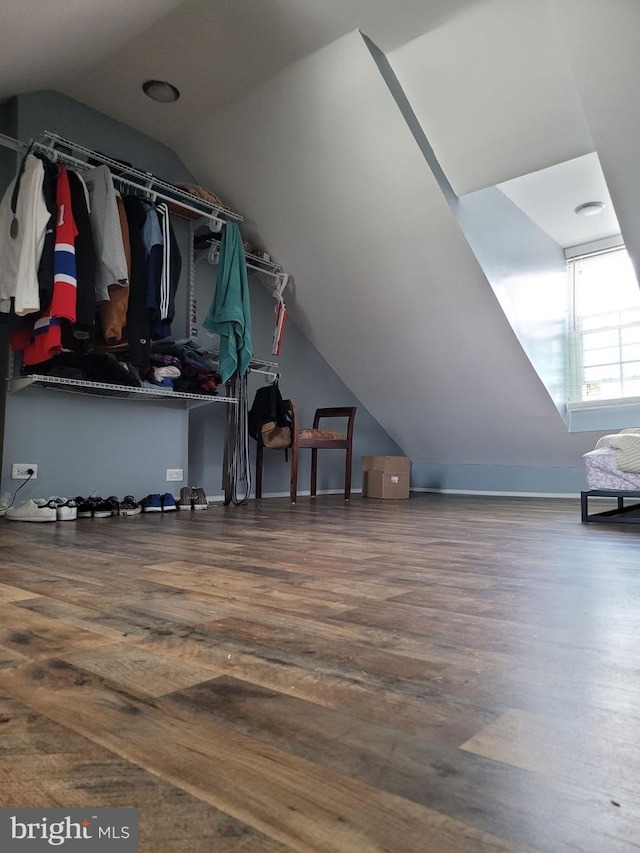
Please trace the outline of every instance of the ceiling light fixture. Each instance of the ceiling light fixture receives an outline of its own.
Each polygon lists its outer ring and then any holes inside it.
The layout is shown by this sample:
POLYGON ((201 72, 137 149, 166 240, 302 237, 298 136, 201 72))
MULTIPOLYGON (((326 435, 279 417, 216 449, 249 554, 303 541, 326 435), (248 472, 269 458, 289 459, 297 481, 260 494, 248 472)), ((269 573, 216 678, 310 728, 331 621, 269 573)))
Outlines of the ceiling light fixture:
POLYGON ((180 97, 180 92, 175 86, 165 81, 151 80, 147 80, 142 86, 144 93, 150 98, 161 103, 171 103, 177 101, 180 97))
POLYGON ((582 216, 590 216, 598 214, 605 208, 605 203, 598 201, 591 201, 579 205, 574 209, 575 214, 582 216))

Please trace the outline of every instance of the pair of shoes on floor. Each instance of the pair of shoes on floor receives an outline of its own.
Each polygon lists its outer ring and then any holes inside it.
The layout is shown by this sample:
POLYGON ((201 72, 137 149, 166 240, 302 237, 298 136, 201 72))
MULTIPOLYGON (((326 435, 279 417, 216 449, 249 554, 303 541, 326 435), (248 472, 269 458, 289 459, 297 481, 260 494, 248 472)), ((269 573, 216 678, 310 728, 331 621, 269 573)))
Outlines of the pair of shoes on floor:
POLYGON ((142 507, 140 503, 136 501, 134 497, 127 494, 119 504, 119 515, 126 516, 132 516, 140 514, 142 511, 142 507))
POLYGON ((151 494, 142 499, 141 503, 143 512, 164 512, 177 510, 176 502, 172 494, 168 493, 161 495, 158 493, 151 494))
POLYGON ((199 487, 195 488, 189 487, 184 487, 180 490, 179 507, 180 510, 202 509, 208 509, 208 504, 206 494, 203 488, 199 487))
POLYGON ((66 498, 57 496, 53 496, 46 502, 42 502, 48 505, 54 504, 56 508, 56 519, 59 521, 76 520, 78 513, 76 500, 72 498, 66 498))
POLYGON ((38 501, 30 499, 25 501, 16 507, 9 507, 5 513, 5 517, 11 521, 40 522, 55 522, 57 519, 57 510, 55 504, 50 505, 48 501, 40 500, 38 501))
POLYGON ((41 522, 54 522, 58 520, 72 520, 76 518, 77 509, 74 501, 70 499, 54 497, 48 499, 30 499, 23 502, 18 507, 8 507, 5 512, 5 517, 12 521, 41 522))
POLYGON ((99 497, 92 497, 84 498, 79 496, 75 498, 77 508, 77 518, 104 518, 119 514, 119 502, 116 496, 111 496, 106 499, 99 497))

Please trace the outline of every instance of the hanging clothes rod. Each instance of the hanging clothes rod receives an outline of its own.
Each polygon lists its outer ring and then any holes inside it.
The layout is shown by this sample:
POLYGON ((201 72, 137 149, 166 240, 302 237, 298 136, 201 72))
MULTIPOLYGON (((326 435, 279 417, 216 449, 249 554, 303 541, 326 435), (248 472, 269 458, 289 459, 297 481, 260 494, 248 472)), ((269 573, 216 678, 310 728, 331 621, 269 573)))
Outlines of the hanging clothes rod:
POLYGON ((219 216, 242 221, 241 216, 227 209, 203 203, 198 197, 153 176, 69 141, 45 130, 44 137, 47 141, 37 140, 32 143, 25 143, 0 133, 0 146, 19 152, 27 151, 30 147, 55 161, 59 161, 81 170, 88 170, 99 164, 107 165, 113 173, 114 180, 125 186, 141 192, 155 200, 159 199, 178 206, 183 209, 210 220, 212 230, 220 230, 223 223, 219 216), (66 151, 59 150, 55 145, 61 145, 87 157, 96 162, 90 163, 66 151))
POLYGON ((183 200, 191 206, 195 200, 196 204, 192 209, 202 215, 210 215, 211 210, 216 211, 215 215, 221 215, 230 220, 243 221, 243 217, 228 208, 207 203, 183 189, 140 170, 62 137, 46 130, 42 136, 48 142, 42 143, 57 151, 56 146, 61 146, 107 166, 116 173, 130 176, 132 180, 145 186, 151 184, 150 188, 155 192, 169 194, 169 201, 179 201, 183 200))
POLYGON ((267 370, 249 367, 248 372, 252 374, 260 374, 276 379, 280 376, 279 372, 271 370, 267 370))
POLYGON ((0 134, 0 146, 19 152, 28 148, 28 145, 10 137, 4 134, 0 134))

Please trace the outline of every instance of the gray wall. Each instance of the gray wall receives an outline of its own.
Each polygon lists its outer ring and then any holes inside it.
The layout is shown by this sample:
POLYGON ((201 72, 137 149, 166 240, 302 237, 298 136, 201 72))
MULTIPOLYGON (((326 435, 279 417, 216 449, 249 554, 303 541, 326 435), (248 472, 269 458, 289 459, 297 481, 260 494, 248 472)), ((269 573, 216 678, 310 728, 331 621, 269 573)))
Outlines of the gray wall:
POLYGON ((17 127, 19 138, 25 142, 47 130, 111 157, 129 162, 139 169, 151 172, 156 176, 168 181, 189 180, 191 176, 174 152, 166 146, 135 130, 66 96, 53 91, 27 93, 18 97, 18 116, 17 127))
MULTIPOLYGON (((254 354, 258 358, 279 363, 280 378, 279 384, 283 397, 294 399, 302 425, 311 426, 315 409, 326 406, 358 406, 355 428, 353 474, 353 489, 361 488, 361 455, 403 455, 401 451, 292 322, 287 321, 280 357, 271 355, 275 302, 271 295, 272 279, 254 274, 249 277, 252 314, 252 331, 254 354)), ((209 495, 220 494, 222 463, 222 426, 224 418, 223 408, 215 405, 192 410, 190 428, 190 481, 192 485, 203 485, 209 495)), ((216 266, 211 266, 206 260, 197 262, 197 298, 199 338, 205 348, 218 349, 217 338, 208 336, 200 325, 207 313, 215 288, 216 266)), ((264 455, 263 495, 289 494, 289 466, 282 451, 266 451, 264 455)), ((344 481, 344 452, 319 451, 318 490, 342 490, 344 481)), ((310 452, 301 453, 298 482, 300 495, 309 492, 310 452)), ((271 379, 256 373, 249 376, 249 405, 252 401, 256 390, 271 379)), ((255 442, 251 440, 251 477, 255 475, 255 442)), ((340 429, 346 423, 337 421, 325 423, 328 428, 340 429)))
MULTIPOLYGON (((93 491, 103 496, 133 494, 141 497, 150 492, 167 490, 164 471, 168 467, 188 468, 187 445, 188 416, 186 411, 169 408, 163 404, 97 399, 42 389, 29 389, 8 397, 7 406, 2 491, 14 491, 22 482, 10 479, 12 462, 37 463, 38 479, 25 485, 18 497, 89 494, 93 491)), ((39 92, 17 97, 17 137, 25 142, 48 130, 114 157, 126 160, 169 180, 189 179, 190 175, 172 151, 130 128, 55 92, 39 92)), ((184 309, 179 328, 184 329, 184 309)))
MULTIPOLYGON (((530 219, 496 187, 470 193, 455 201, 452 207, 457 220, 520 344, 561 414, 566 418, 566 363, 567 283, 566 264, 562 248, 530 219)), ((586 487, 584 467, 539 467, 522 465, 413 464, 412 482, 413 488, 460 492, 494 492, 522 494, 575 494, 586 487)))
POLYGON ((463 196, 453 205, 456 218, 523 349, 559 410, 562 414, 566 407, 567 394, 566 357, 568 290, 566 263, 562 248, 530 219, 497 188, 489 188, 463 196))
MULTIPOLYGON (((1 457, 4 440, 6 381, 8 374, 9 344, 6 328, 0 328, 0 455, 1 457)), ((12 98, 0 104, 0 133, 15 138, 17 134, 17 113, 15 99, 12 98)), ((11 150, 4 148, 0 148, 0 187, 6 187, 11 181, 16 171, 17 155, 11 150)), ((2 462, 0 458, 0 480, 2 476, 2 462)))
MULTIPOLYGON (((17 103, 15 98, 11 98, 0 104, 0 133, 16 139, 18 131, 17 128, 17 103)), ((0 187, 4 187, 9 184, 15 175, 17 163, 17 154, 11 150, 6 148, 0 148, 0 187)))
MULTIPOLYGON (((182 483, 165 483, 165 468, 183 468, 192 485, 203 485, 209 495, 221 495, 224 404, 213 404, 189 413, 160 401, 147 402, 101 399, 34 387, 8 397, 2 491, 14 491, 21 482, 9 479, 11 462, 38 464, 38 480, 29 482, 19 493, 19 499, 38 496, 102 494, 122 496, 129 493, 141 497, 150 492, 172 490, 177 494, 182 483)), ((55 92, 40 92, 17 97, 17 136, 25 142, 46 129, 116 158, 126 160, 169 181, 192 178, 171 149, 128 127, 55 92)), ((281 361, 283 391, 295 396, 303 416, 319 405, 354 404, 354 398, 292 323, 286 333, 285 353, 281 361)), ((255 280, 251 285, 256 356, 269 359, 274 303, 262 284, 255 280)), ((398 448, 367 412, 360 410, 357 424, 356 461, 359 454, 397 454, 398 448)), ((286 474, 281 455, 267 461, 265 492, 283 490, 286 474)), ((215 272, 201 269, 206 261, 199 265, 201 319, 205 315, 213 293, 215 272)), ((180 338, 187 329, 187 282, 184 274, 174 332, 180 338)), ((339 488, 340 479, 334 465, 321 466, 321 488, 339 488)), ((189 227, 178 219, 174 223, 183 251, 183 271, 187 268, 186 241, 189 227)), ((354 465, 357 483, 359 468, 354 465)), ((301 487, 306 475, 302 469, 301 487)))
POLYGON ((542 467, 522 465, 477 465, 413 463, 412 468, 411 481, 413 489, 420 490, 469 493, 494 493, 548 496, 574 496, 586 487, 586 479, 583 467, 542 467))
MULTIPOLYGON (((201 121, 202 134, 213 143, 204 150, 197 136, 185 141, 181 153, 186 164, 217 192, 234 203, 254 222, 261 242, 295 275, 296 285, 289 302, 299 329, 415 465, 460 466, 469 471, 469 488, 479 488, 480 474, 499 466, 537 470, 530 487, 522 486, 523 491, 556 491, 558 469, 572 470, 572 478, 558 490, 569 493, 582 466, 582 454, 594 447, 597 434, 569 434, 560 413, 518 341, 472 249, 358 33, 351 33, 267 80, 258 89, 201 121)), ((438 88, 438 77, 421 79, 421 86, 438 88)), ((487 476, 485 489, 494 487, 494 478, 487 476)))

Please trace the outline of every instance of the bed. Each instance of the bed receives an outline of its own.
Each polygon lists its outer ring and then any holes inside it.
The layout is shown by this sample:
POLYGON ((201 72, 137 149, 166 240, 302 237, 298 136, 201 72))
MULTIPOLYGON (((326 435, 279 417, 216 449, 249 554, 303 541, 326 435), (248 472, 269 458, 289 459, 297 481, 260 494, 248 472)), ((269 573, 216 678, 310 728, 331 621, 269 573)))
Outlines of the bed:
POLYGON ((585 464, 588 490, 581 492, 581 519, 583 523, 593 522, 604 523, 640 523, 640 429, 629 429, 617 434, 605 436, 599 440, 594 450, 584 454, 583 459, 585 464), (612 509, 589 512, 589 502, 591 498, 616 500, 616 504, 612 509))

